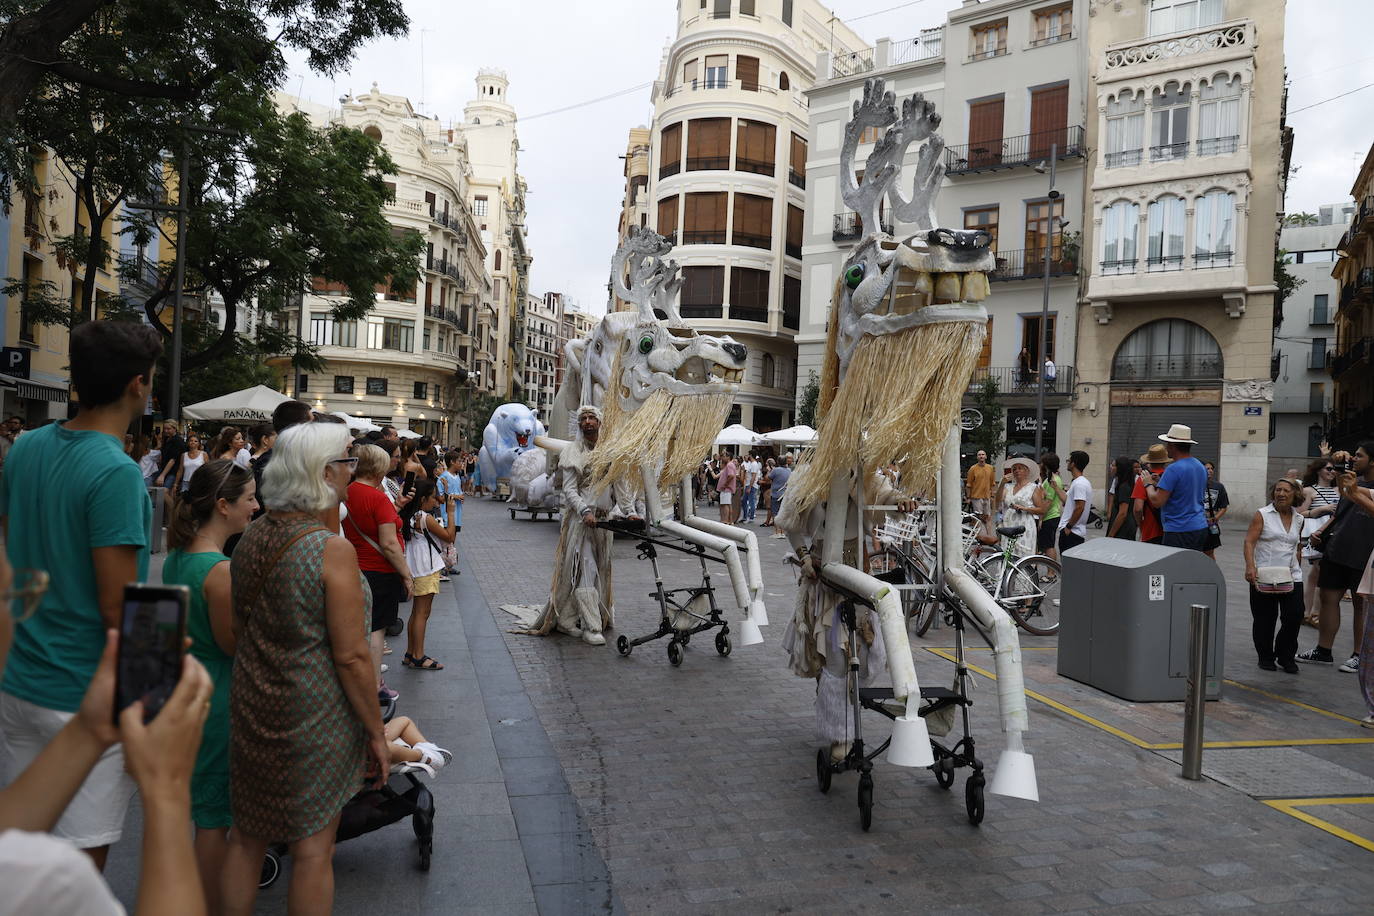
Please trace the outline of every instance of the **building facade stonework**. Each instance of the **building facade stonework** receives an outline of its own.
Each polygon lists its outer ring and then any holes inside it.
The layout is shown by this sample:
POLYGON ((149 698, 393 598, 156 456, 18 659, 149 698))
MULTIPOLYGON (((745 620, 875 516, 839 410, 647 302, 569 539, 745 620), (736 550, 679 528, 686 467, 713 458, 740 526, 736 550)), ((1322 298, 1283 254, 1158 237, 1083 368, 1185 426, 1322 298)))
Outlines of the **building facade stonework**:
POLYGON ((1374 429, 1374 146, 1370 147, 1352 189, 1356 204, 1349 227, 1338 243, 1338 258, 1333 267, 1332 276, 1340 288, 1335 327, 1336 344, 1330 370, 1334 388, 1333 408, 1327 433, 1332 447, 1350 449, 1370 439, 1374 429))

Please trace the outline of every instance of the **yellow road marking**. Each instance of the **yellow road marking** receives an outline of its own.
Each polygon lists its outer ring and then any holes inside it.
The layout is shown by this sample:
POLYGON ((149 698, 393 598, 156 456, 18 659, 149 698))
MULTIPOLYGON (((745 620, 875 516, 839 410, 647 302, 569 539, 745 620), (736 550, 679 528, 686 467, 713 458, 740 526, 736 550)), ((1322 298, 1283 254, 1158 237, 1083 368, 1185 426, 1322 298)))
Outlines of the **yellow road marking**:
MULTIPOLYGON (((1183 746, 1181 742, 1154 743, 1138 737, 1040 693, 1027 689, 1025 695, 1069 716, 1113 735, 1137 747, 1148 750, 1179 750, 1183 746)), ((1374 738, 1349 738, 1267 739, 1204 742, 1204 749, 1345 745, 1374 744, 1374 738)), ((952 662, 956 662, 956 657, 948 651, 933 647, 925 647, 928 652, 952 662)), ((995 681, 997 676, 987 669, 965 662, 969 670, 995 681)), ((1340 718, 1337 714, 1329 713, 1340 718)))
POLYGON ((1374 853, 1374 840, 1361 836, 1301 810, 1305 807, 1329 805, 1349 805, 1374 804, 1374 797, 1336 797, 1332 798, 1308 798, 1264 800, 1264 804, 1366 850, 1374 853))
POLYGON ((1224 683, 1252 692, 1311 711, 1354 724, 1360 724, 1360 720, 1355 718, 1298 701, 1235 681, 1227 678, 1224 683))

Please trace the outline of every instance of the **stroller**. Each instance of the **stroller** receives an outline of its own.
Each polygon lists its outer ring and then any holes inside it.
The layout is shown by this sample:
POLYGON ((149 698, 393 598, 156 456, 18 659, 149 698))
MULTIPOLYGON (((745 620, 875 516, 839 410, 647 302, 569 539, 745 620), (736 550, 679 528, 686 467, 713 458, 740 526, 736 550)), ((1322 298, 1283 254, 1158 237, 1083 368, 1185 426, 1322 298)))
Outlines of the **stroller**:
MULTIPOLYGON (((378 789, 364 788, 344 806, 335 840, 341 842, 375 831, 409 817, 418 843, 420 871, 428 871, 431 863, 433 844, 433 824, 436 811, 432 793, 417 777, 416 772, 424 769, 418 766, 404 764, 392 767, 389 781, 378 789)), ((287 852, 286 844, 275 844, 269 848, 265 856, 258 888, 269 888, 281 874, 281 861, 287 852)), ((388 721, 396 714, 395 700, 382 701, 383 720, 388 721)))

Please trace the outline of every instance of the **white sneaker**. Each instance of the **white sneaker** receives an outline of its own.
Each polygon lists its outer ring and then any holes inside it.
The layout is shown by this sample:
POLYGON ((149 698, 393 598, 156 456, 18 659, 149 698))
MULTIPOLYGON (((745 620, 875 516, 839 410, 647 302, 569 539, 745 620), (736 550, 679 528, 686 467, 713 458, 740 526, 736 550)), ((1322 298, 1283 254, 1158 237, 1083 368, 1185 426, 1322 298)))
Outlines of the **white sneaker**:
POLYGON ((422 762, 436 771, 443 768, 453 757, 452 753, 446 749, 440 748, 431 742, 420 742, 414 745, 414 749, 422 754, 422 762))
POLYGON ((382 663, 380 666, 380 673, 384 674, 389 671, 389 665, 386 663, 382 663))
POLYGON ((1364 727, 1374 729, 1374 714, 1372 714, 1361 720, 1361 725, 1364 727))
POLYGON ((1358 673, 1360 660, 1358 655, 1352 654, 1347 661, 1338 667, 1339 671, 1347 673, 1358 673))

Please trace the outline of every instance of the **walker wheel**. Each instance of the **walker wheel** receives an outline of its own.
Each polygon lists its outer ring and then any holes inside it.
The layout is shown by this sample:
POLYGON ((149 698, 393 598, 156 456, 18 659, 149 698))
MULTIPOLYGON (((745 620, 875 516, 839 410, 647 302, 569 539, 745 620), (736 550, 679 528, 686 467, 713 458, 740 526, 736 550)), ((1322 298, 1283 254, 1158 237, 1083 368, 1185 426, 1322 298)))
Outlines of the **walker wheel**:
POLYGON ((930 768, 934 774, 938 785, 943 789, 948 790, 952 785, 954 781, 954 763, 952 758, 947 757, 938 760, 932 764, 930 768))
POLYGON ((432 855, 432 839, 428 838, 424 838, 419 841, 420 870, 426 872, 430 870, 431 859, 432 855))
POLYGON ((715 645, 718 652, 722 657, 728 657, 732 650, 732 645, 728 636, 723 633, 718 633, 715 638, 715 645))
POLYGON ((680 666, 684 657, 684 651, 682 645, 675 641, 668 644, 667 651, 668 659, 673 666, 680 666))
POLYGON ((966 782, 966 807, 970 823, 974 825, 980 824, 984 817, 985 812, 984 799, 984 790, 985 778, 981 772, 974 772, 966 782))
MULTIPOLYGON (((683 647, 687 646, 690 642, 691 636, 690 632, 685 630, 678 635, 678 640, 683 647)), ((690 625, 690 620, 687 624, 690 625)))
POLYGON ((621 656, 629 656, 633 649, 627 636, 622 635, 618 637, 616 645, 617 650, 621 656))
POLYGON ((816 761, 816 772, 819 789, 823 794, 828 792, 831 785, 832 771, 829 761, 829 752, 827 748, 823 747, 817 750, 816 761))
POLYGON ((862 829, 866 832, 870 830, 872 823, 873 791, 873 780, 870 774, 864 772, 860 777, 858 788, 858 804, 860 812, 860 820, 862 829))
POLYGON ((281 874, 281 863, 279 855, 275 852, 269 849, 265 855, 260 874, 259 889, 269 888, 281 874))

